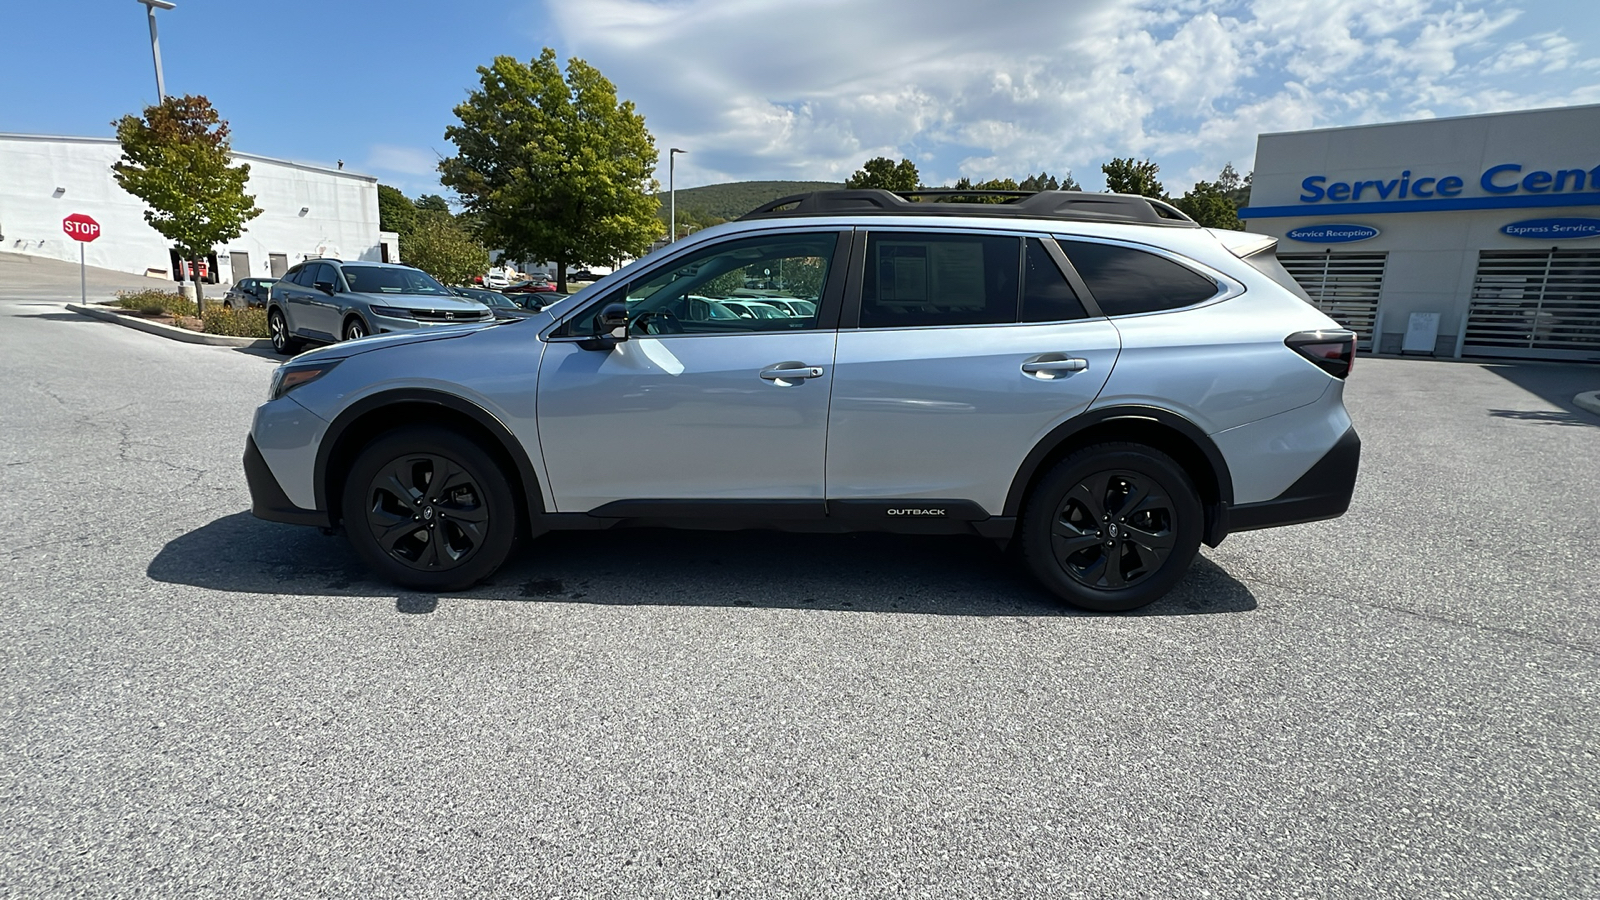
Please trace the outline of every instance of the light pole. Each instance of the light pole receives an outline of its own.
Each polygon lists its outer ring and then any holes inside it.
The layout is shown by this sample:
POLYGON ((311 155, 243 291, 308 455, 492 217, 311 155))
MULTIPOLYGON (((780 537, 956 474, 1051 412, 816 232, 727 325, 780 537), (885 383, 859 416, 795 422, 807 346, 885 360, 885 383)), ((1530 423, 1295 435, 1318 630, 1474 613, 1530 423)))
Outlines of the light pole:
POLYGON ((175 9, 175 3, 168 0, 137 0, 147 8, 150 36, 158 93, 158 104, 166 98, 159 48, 157 25, 155 13, 157 9, 170 10, 175 9))
POLYGON ((669 243, 676 243, 675 185, 675 155, 687 152, 677 148, 669 148, 669 196, 670 200, 669 227, 669 243))

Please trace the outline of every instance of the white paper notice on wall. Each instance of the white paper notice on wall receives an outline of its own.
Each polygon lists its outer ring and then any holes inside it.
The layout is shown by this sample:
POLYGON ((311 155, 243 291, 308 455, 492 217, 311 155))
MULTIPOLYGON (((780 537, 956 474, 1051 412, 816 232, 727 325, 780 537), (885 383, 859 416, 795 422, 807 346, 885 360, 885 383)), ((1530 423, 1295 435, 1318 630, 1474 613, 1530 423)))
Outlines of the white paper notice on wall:
POLYGON ((1419 313, 1414 312, 1409 315, 1408 324, 1402 346, 1402 352, 1434 353, 1441 315, 1436 312, 1419 313))

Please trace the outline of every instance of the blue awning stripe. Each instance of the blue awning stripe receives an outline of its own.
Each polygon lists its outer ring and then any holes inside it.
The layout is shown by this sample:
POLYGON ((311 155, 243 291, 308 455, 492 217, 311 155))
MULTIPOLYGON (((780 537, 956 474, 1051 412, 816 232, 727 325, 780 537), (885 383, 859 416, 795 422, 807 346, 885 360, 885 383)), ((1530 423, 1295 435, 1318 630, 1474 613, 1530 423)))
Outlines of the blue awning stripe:
POLYGON ((1462 210, 1600 206, 1600 191, 1544 195, 1524 195, 1497 197, 1468 197, 1415 200, 1257 207, 1248 207, 1238 210, 1239 218, 1330 217, 1357 214, 1384 214, 1462 210))

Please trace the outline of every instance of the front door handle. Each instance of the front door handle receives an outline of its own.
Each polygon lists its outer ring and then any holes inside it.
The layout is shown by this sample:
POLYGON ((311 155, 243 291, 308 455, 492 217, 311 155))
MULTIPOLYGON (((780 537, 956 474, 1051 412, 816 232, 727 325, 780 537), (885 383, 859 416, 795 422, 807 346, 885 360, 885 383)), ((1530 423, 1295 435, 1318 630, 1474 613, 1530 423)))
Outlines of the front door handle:
POLYGON ((801 362, 791 361, 778 363, 763 369, 758 373, 761 378, 782 387, 794 386, 808 379, 821 377, 824 373, 823 368, 807 365, 801 362))
POLYGON ((1045 354, 1025 361, 1021 367, 1023 373, 1047 380, 1063 377, 1071 373, 1085 371, 1090 367, 1086 359, 1068 356, 1064 354, 1045 354))

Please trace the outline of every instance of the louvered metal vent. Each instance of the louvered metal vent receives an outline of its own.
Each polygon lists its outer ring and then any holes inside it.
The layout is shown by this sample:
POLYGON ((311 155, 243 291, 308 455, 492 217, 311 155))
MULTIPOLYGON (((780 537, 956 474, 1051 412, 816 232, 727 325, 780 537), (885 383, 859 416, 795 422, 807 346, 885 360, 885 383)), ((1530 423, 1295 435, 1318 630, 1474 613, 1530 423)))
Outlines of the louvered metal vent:
POLYGON ((1323 252, 1300 254, 1280 253, 1277 258, 1312 299, 1317 307, 1343 326, 1358 334, 1358 345, 1364 349, 1371 349, 1375 322, 1385 269, 1387 253, 1381 252, 1352 253, 1323 252))
POLYGON ((1481 251, 1473 291, 1462 355, 1585 360, 1600 360, 1600 250, 1551 249, 1534 251, 1481 251))

